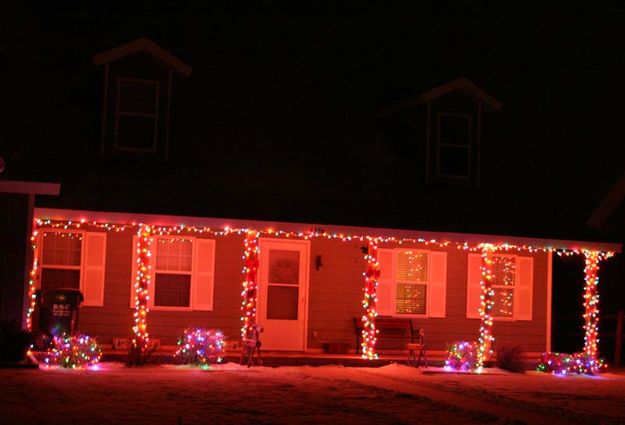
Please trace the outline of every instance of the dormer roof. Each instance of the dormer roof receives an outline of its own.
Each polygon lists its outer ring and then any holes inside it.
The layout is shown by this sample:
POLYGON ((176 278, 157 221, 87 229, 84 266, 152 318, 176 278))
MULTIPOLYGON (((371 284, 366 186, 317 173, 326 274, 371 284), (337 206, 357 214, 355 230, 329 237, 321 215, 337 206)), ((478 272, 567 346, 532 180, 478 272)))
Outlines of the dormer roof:
POLYGON ((99 65, 118 60, 129 55, 135 54, 139 52, 145 52, 151 55, 155 58, 184 76, 187 77, 193 72, 191 67, 147 38, 141 38, 119 46, 91 56, 93 61, 97 65, 99 65))
POLYGON ((439 86, 423 92, 416 97, 408 99, 398 102, 386 107, 379 111, 379 115, 387 115, 400 112, 406 109, 426 103, 441 97, 451 92, 457 91, 461 91, 469 95, 487 106, 494 111, 500 111, 502 107, 502 103, 494 97, 466 78, 460 77, 439 86))

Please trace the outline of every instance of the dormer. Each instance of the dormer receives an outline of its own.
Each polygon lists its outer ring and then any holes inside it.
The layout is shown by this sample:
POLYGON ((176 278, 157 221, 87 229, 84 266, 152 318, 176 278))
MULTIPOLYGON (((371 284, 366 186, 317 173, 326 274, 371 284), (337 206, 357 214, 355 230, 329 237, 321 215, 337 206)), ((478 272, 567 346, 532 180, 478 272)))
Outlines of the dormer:
POLYGON ((107 158, 141 158, 167 161, 168 156, 173 73, 186 77, 190 75, 192 68, 145 37, 97 54, 91 57, 96 65, 104 65, 104 73, 101 142, 101 155, 107 158))
POLYGON ((423 110, 425 117, 425 127, 422 133, 425 145, 423 162, 425 179, 429 183, 438 183, 478 186, 480 178, 483 115, 488 112, 501 111, 502 103, 465 78, 458 78, 442 85, 426 91, 416 97, 390 106, 380 111, 379 115, 392 115, 411 109, 423 110))

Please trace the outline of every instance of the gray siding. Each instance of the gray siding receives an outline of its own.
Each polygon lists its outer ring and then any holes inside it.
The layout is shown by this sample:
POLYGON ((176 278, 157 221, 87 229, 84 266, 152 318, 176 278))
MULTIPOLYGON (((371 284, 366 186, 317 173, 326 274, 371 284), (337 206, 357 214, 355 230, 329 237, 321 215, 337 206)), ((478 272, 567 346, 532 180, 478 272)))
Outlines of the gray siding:
MULTIPOLYGON (((321 340, 348 343, 352 349, 356 348, 353 318, 362 316, 363 275, 366 265, 361 249, 365 243, 357 241, 346 242, 320 238, 311 240, 311 264, 310 268, 307 348, 321 348, 312 333, 316 330, 321 340), (323 266, 316 271, 314 257, 322 255, 323 266)), ((229 339, 239 339, 243 243, 243 236, 233 234, 216 239, 214 309, 209 312, 178 312, 150 310, 148 322, 148 331, 152 338, 159 338, 164 345, 176 344, 178 333, 190 325, 202 325, 222 329, 229 339)), ((108 233, 107 246, 104 307, 82 307, 80 313, 80 330, 97 337, 101 343, 110 344, 113 337, 130 337, 134 313, 129 305, 131 284, 132 243, 133 231, 108 233)), ((466 319, 467 265, 468 253, 453 246, 444 249, 447 253, 447 309, 445 318, 419 319, 415 323, 425 330, 429 350, 444 350, 449 342, 461 340, 477 340, 479 319, 466 319)), ((495 342, 520 344, 525 352, 540 352, 546 349, 547 281, 548 254, 544 253, 522 254, 534 256, 533 321, 518 321, 495 320, 494 327, 495 342)), ((381 247, 394 247, 388 243, 381 247)))

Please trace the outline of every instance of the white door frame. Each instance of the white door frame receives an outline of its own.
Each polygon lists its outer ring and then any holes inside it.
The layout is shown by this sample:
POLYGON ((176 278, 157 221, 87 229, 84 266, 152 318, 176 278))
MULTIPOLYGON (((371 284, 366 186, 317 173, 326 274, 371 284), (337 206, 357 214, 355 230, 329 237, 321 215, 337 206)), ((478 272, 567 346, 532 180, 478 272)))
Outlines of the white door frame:
MULTIPOLYGON (((273 248, 291 250, 295 247, 303 253, 300 257, 299 291, 298 316, 298 323, 301 323, 302 331, 299 336, 301 339, 301 350, 307 350, 308 313, 309 293, 310 261, 310 240, 271 238, 260 238, 259 243, 260 253, 259 257, 258 284, 259 286, 257 308, 257 321, 261 326, 266 327, 266 309, 268 282, 265 274, 269 259, 268 254, 268 250, 273 248)), ((263 343, 263 347, 272 350, 280 350, 280 348, 275 348, 270 345, 266 346, 265 342, 261 333, 260 338, 263 343)), ((289 351, 287 348, 282 350, 289 351)))

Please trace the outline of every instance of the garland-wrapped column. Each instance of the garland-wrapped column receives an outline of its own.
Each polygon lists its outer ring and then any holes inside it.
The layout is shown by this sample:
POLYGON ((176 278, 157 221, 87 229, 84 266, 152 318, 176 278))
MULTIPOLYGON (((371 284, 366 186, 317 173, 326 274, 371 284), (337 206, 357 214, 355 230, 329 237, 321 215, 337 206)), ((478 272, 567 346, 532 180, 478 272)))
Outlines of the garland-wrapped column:
POLYGON ((585 335, 584 352, 587 357, 588 361, 596 361, 598 354, 598 335, 599 311, 598 307, 599 301, 599 296, 597 288, 599 280, 598 275, 600 256, 599 252, 593 251, 584 251, 585 261, 585 267, 584 271, 585 275, 584 314, 584 325, 585 335))
POLYGON ((33 329, 32 316, 36 306, 36 285, 35 287, 37 273, 39 268, 39 251, 37 245, 36 246, 37 240, 38 230, 36 226, 33 231, 30 239, 33 252, 32 257, 32 265, 31 270, 29 273, 29 277, 27 295, 28 299, 27 304, 26 321, 25 326, 27 331, 32 331, 33 329))
POLYGON ((369 239, 367 254, 364 256, 367 261, 367 268, 364 274, 365 278, 365 283, 363 305, 365 311, 362 317, 363 328, 361 336, 361 348, 362 358, 369 359, 377 359, 378 357, 375 351, 375 346, 377 338, 377 330, 375 324, 375 319, 377 315, 377 288, 380 271, 378 259, 378 245, 376 239, 369 239))
POLYGON ((259 261, 258 232, 249 230, 244 241, 245 249, 243 257, 244 261, 244 265, 243 270, 244 278, 241 295, 242 296, 241 315, 242 326, 241 330, 242 338, 245 339, 253 333, 253 328, 256 322, 256 314, 258 287, 257 277, 259 261))
POLYGON ((492 317, 492 310, 494 303, 494 291, 492 287, 493 279, 493 268, 494 254, 496 247, 490 244, 482 244, 481 267, 482 276, 480 281, 481 289, 480 318, 480 332, 478 342, 478 346, 476 366, 478 369, 482 367, 485 361, 488 360, 492 352, 492 344, 494 340, 492 333, 493 318, 492 317))
POLYGON ((150 266, 151 248, 153 239, 152 232, 152 227, 144 224, 140 224, 137 234, 137 267, 136 280, 134 285, 135 305, 133 334, 129 364, 134 365, 140 365, 144 363, 147 357, 148 350, 149 336, 147 329, 147 317, 149 310, 148 306, 150 281, 151 279, 150 266))

